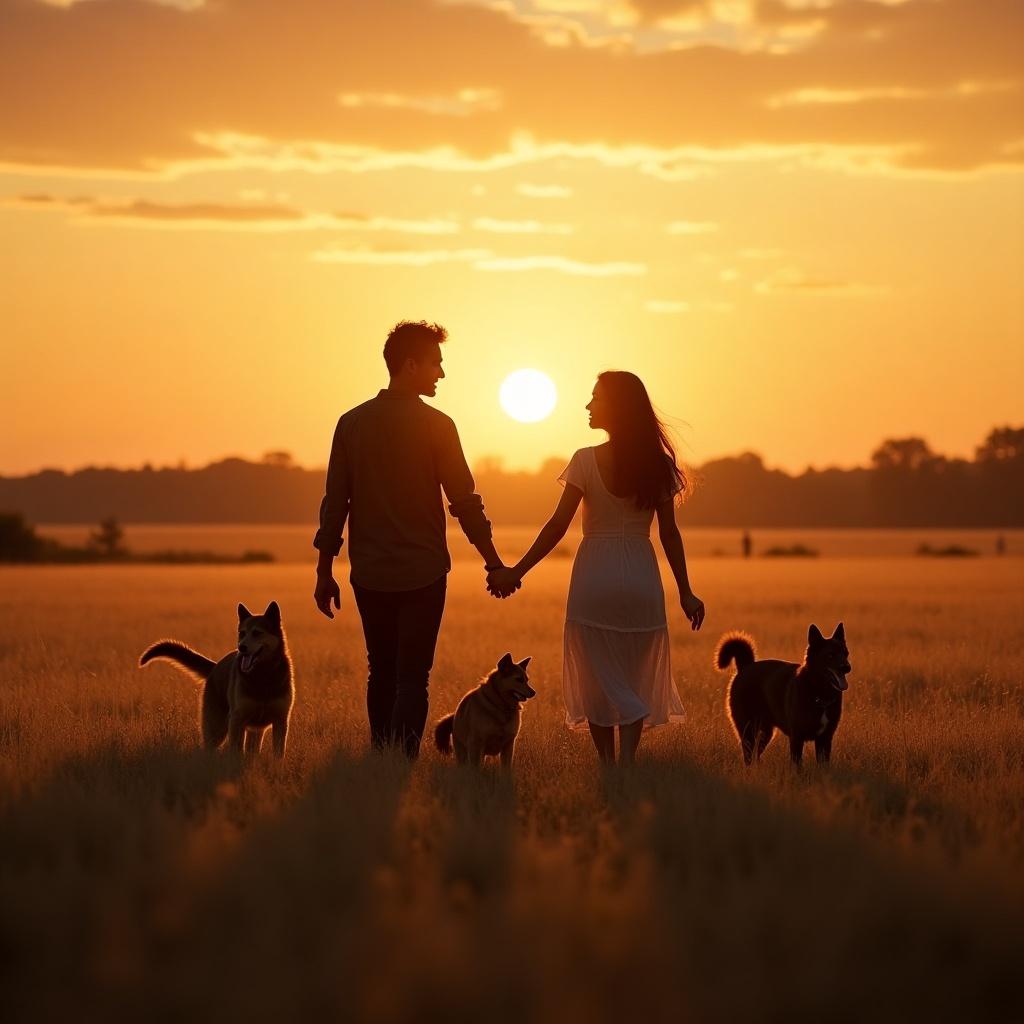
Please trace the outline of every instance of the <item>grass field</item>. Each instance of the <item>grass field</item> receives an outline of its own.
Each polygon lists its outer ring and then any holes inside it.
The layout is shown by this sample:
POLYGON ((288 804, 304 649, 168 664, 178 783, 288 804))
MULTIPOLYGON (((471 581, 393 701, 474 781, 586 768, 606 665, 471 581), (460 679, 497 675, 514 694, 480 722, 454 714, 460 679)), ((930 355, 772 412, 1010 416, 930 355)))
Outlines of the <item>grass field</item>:
POLYGON ((676 604, 670 604, 674 670, 689 720, 645 736, 641 763, 630 775, 599 773, 588 736, 564 730, 560 702, 561 624, 569 561, 541 565, 518 597, 500 604, 486 597, 477 565, 456 563, 432 683, 431 719, 438 717, 505 651, 533 658, 530 677, 540 694, 526 709, 514 780, 459 770, 428 748, 411 772, 400 760, 367 754, 364 701, 365 657, 351 599, 335 623, 314 612, 311 570, 295 566, 10 568, 0 571, 0 986, 5 1019, 263 1019, 565 1021, 1021 1020, 1024 943, 1024 602, 1019 559, 926 560, 861 558, 784 562, 694 558, 690 576, 710 609, 703 633, 691 635, 676 604), (778 739, 759 768, 744 772, 722 705, 727 678, 711 670, 711 653, 721 631, 741 627, 753 633, 764 656, 799 657, 810 620, 829 631, 844 619, 854 669, 831 769, 794 774, 778 739), (250 764, 197 749, 196 687, 168 665, 136 669, 137 654, 154 639, 172 635, 214 656, 232 647, 237 601, 260 607, 280 601, 296 667, 298 695, 287 761, 250 764))

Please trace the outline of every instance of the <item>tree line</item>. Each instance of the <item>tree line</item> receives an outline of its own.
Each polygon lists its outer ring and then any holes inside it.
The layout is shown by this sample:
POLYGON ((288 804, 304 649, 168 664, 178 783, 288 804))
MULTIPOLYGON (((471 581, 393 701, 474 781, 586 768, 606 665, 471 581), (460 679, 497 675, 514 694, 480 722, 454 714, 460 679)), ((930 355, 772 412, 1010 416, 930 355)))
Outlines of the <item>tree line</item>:
MULTIPOLYGON (((1024 426, 994 428, 976 449, 973 459, 950 458, 935 451, 920 437, 887 439, 873 452, 870 466, 848 469, 808 469, 797 475, 766 467, 761 456, 751 452, 713 460, 688 472, 692 487, 679 513, 681 521, 693 525, 733 527, 1024 527, 1024 426)), ((47 470, 19 477, 0 477, 0 509, 19 514, 30 523, 93 524, 112 516, 129 523, 174 523, 307 524, 313 531, 324 486, 324 469, 302 468, 286 452, 271 452, 258 462, 230 457, 196 469, 182 467, 123 469, 90 467, 72 472, 47 470)), ((473 470, 490 519, 498 526, 537 525, 554 509, 559 489, 556 481, 567 460, 551 457, 536 472, 508 471, 497 458, 482 459, 473 470)))

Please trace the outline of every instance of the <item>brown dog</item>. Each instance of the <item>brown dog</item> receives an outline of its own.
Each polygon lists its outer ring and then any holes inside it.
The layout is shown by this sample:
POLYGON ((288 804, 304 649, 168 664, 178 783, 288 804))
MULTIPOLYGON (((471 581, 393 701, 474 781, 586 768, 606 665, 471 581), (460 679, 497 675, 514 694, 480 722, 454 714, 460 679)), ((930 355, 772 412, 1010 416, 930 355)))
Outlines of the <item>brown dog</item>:
POLYGON ((529 684, 526 669, 531 657, 515 664, 510 653, 506 653, 483 682, 463 697, 455 712, 439 720, 435 728, 435 743, 442 754, 451 754, 453 738, 455 756, 459 762, 480 766, 484 755, 499 756, 502 768, 511 769, 515 744, 521 725, 521 704, 536 694, 529 684))
POLYGON ((266 727, 272 727, 273 750, 279 758, 284 756, 290 714, 294 697, 293 673, 277 602, 272 602, 262 615, 252 615, 244 605, 239 604, 238 648, 216 663, 178 641, 166 640, 154 644, 142 654, 139 664, 143 666, 155 658, 170 660, 205 682, 202 699, 201 726, 204 745, 217 749, 227 737, 230 748, 258 754, 266 727))
POLYGON ((804 743, 814 740, 817 762, 824 763, 830 759, 832 740, 841 718, 843 693, 848 687, 845 677, 851 670, 843 623, 839 623, 831 638, 825 638, 815 625, 810 626, 805 660, 800 664, 772 660, 756 661, 752 638, 742 633, 730 633, 722 637, 715 654, 716 667, 724 671, 734 660, 738 670, 729 687, 727 704, 742 750, 744 762, 749 765, 754 758, 759 758, 778 728, 789 738, 791 759, 800 768, 804 743))

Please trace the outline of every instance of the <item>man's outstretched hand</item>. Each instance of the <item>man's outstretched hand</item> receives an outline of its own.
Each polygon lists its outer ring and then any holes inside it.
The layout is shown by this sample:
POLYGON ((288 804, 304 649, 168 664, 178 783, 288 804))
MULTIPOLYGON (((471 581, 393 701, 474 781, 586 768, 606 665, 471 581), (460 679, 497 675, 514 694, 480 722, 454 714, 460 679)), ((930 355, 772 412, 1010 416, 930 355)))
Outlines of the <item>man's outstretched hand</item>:
POLYGON ((510 596, 522 586, 521 580, 512 568, 502 567, 493 570, 487 574, 487 591, 496 598, 503 599, 510 596))
POLYGON ((331 607, 333 602, 334 608, 340 610, 341 606, 340 597, 340 587, 332 575, 324 575, 318 574, 314 595, 315 602, 320 612, 330 619, 335 618, 331 607))

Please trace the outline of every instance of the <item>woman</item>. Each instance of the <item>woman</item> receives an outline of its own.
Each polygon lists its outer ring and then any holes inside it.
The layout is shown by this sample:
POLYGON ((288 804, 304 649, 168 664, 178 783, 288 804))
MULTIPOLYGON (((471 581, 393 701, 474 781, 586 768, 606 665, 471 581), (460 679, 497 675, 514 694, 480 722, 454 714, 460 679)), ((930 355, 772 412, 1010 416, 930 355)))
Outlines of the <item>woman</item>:
POLYGON ((588 725, 601 762, 615 763, 615 727, 619 728, 620 764, 632 765, 643 729, 683 718, 683 708, 671 677, 670 652, 663 591, 656 556, 648 535, 656 511, 660 538, 679 589, 681 605, 694 630, 700 629, 705 613, 703 602, 690 590, 683 546, 674 515, 675 498, 687 485, 664 427, 656 415, 642 381, 632 373, 611 371, 599 375, 588 409, 591 427, 608 431, 609 442, 577 451, 559 479, 566 487, 557 508, 525 556, 514 566, 494 572, 488 580, 494 590, 509 593, 563 538, 579 504, 583 501, 583 538, 576 555, 569 589, 564 637, 563 686, 569 727, 588 725))

